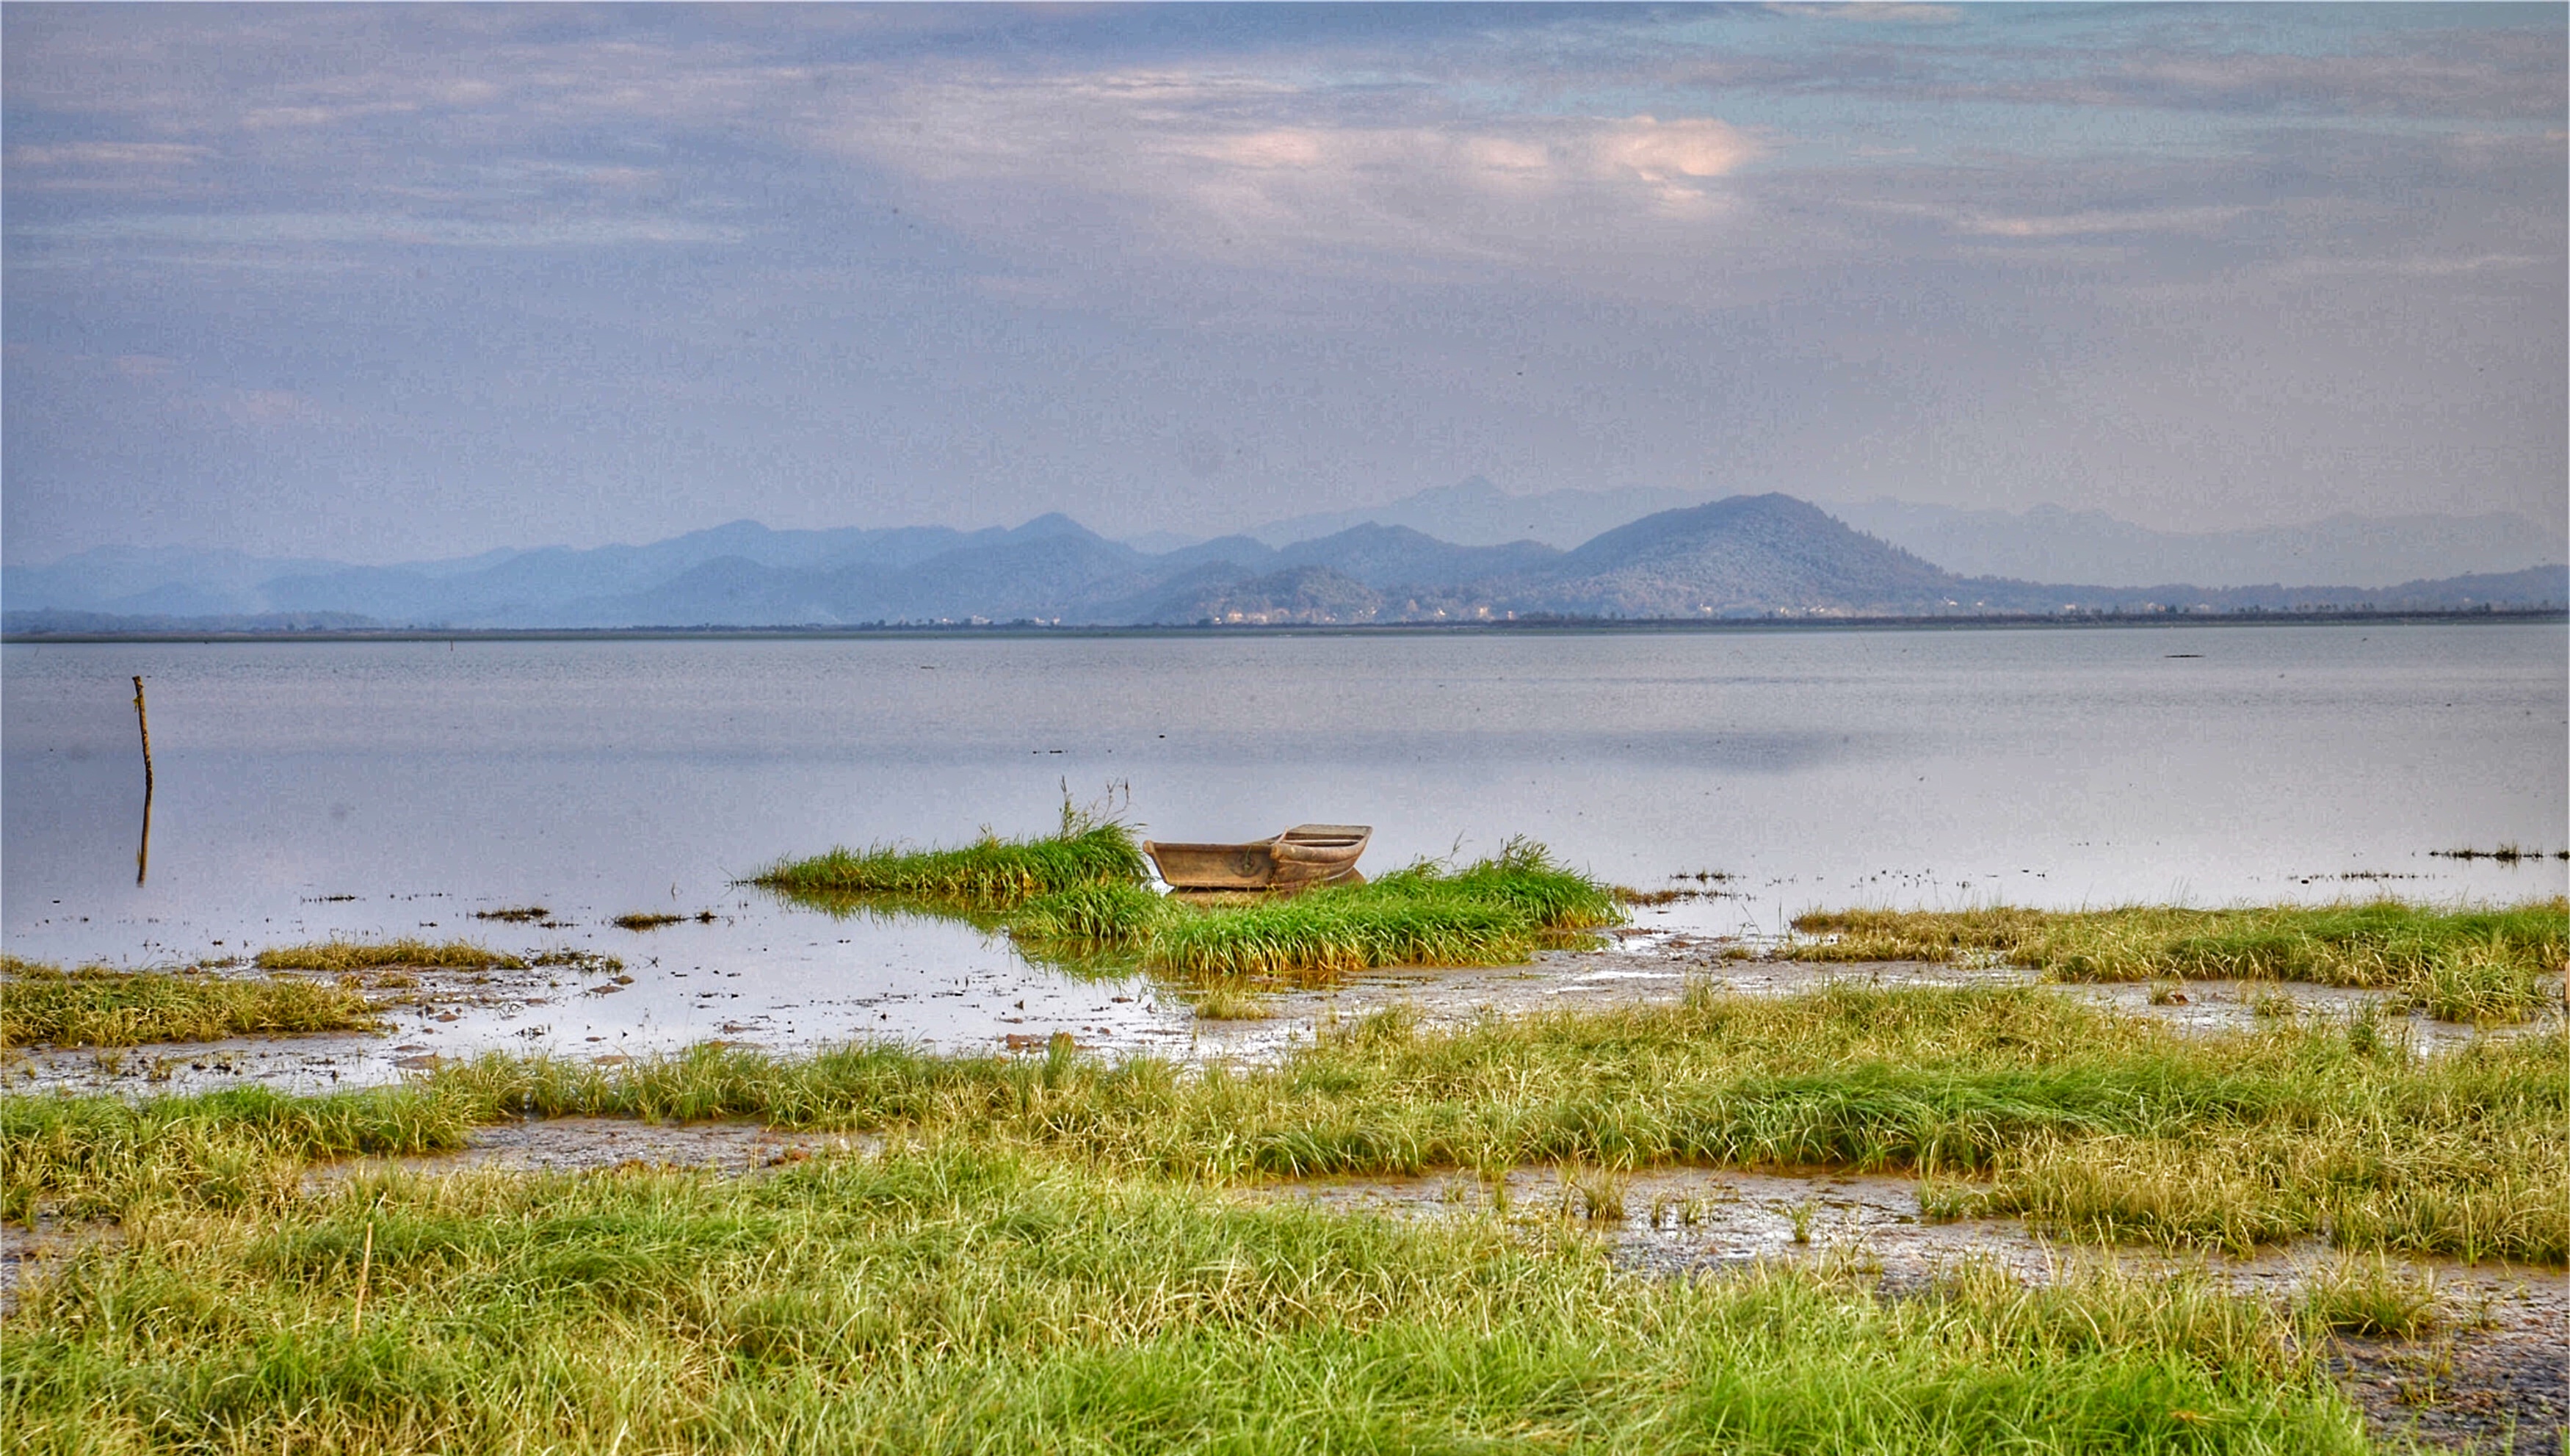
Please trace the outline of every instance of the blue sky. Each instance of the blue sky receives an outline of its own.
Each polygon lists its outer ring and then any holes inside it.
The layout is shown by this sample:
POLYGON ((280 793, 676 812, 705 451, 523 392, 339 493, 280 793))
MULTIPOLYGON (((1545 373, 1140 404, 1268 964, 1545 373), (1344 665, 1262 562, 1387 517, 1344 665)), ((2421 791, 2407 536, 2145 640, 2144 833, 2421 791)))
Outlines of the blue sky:
POLYGON ((26 563, 101 544, 198 545, 386 561, 512 545, 645 540, 748 515, 784 526, 1010 523, 1057 508, 1112 533, 1221 530, 1486 475, 1511 491, 1624 485, 2102 510, 2171 530, 2369 513, 2512 510, 2565 530, 2565 14, 2560 6, 634 8, 11 6, 4 9, 5 556, 26 563))

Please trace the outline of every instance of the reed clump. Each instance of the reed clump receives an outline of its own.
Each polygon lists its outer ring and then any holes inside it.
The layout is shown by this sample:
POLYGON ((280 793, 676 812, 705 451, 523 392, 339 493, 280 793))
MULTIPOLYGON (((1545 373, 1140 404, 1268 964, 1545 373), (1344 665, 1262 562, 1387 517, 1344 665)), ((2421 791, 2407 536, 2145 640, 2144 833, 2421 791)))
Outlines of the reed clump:
POLYGON ((1808 913, 1793 921, 1798 933, 1823 938, 1790 951, 1796 958, 1834 961, 1986 959, 2035 969, 2061 980, 2270 979, 2398 991, 2443 1020, 2517 1022, 2561 997, 2563 968, 2570 959, 2570 900, 2555 898, 2499 908, 2444 909, 2395 901, 2202 910, 2153 906, 2062 912, 2000 906, 1954 911, 1856 910, 1808 913))
POLYGON ((213 1041, 231 1037, 374 1029, 378 1025, 364 996, 353 989, 297 979, 233 978, 203 973, 135 972, 94 966, 71 970, 10 957, 0 964, 0 1046, 125 1047, 152 1043, 213 1041))
POLYGON ((525 969, 523 958, 464 940, 432 942, 406 937, 388 941, 364 942, 341 939, 260 950, 252 959, 260 969, 344 972, 391 966, 468 969, 525 969))
POLYGON ((942 1141, 867 1157, 829 1153, 756 1180, 646 1169, 595 1176, 366 1176, 267 1213, 129 1222, 123 1237, 49 1260, 0 1334, 0 1413, 13 1451, 225 1450, 1277 1450, 1870 1451, 1905 1456, 2143 1450, 2361 1456, 2363 1428, 2284 1310, 2217 1292, 2203 1276, 2128 1278, 2097 1270, 2039 1288, 1970 1268, 1901 1298, 1779 1266, 1721 1279, 1657 1279, 1617 1270, 1596 1240, 1477 1218, 1419 1224, 1299 1207, 1242 1208, 1199 1189, 973 1142, 942 1141))
POLYGON ((2302 1315, 2325 1330, 2362 1335, 2414 1339, 2437 1327, 2443 1317, 2433 1274, 2400 1266, 2380 1255, 2342 1255, 2309 1272, 2298 1300, 2302 1315))

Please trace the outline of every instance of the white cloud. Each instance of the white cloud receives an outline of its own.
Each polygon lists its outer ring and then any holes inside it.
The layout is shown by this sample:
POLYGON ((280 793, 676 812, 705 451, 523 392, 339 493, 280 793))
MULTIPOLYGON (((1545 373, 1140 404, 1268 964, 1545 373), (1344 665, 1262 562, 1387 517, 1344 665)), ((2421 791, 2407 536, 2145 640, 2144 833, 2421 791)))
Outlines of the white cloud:
POLYGON ((1130 71, 1021 79, 978 76, 862 89, 822 134, 827 144, 911 180, 913 203, 967 236, 1022 239, 1057 230, 1066 218, 1089 216, 1146 248, 1250 263, 1350 267, 1527 264, 1573 257, 1604 282, 1597 244, 1613 239, 1628 257, 1644 240, 1632 230, 1680 228, 1692 245, 1660 248, 1669 255, 1700 250, 1703 227, 1720 213, 1722 183, 1764 152, 1758 135, 1710 117, 1508 115, 1456 120, 1354 118, 1344 97, 1273 75, 1130 71))
POLYGON ((212 148, 188 144, 117 141, 96 141, 47 144, 28 144, 8 148, 5 160, 10 167, 69 168, 163 168, 193 164, 213 156, 212 148))

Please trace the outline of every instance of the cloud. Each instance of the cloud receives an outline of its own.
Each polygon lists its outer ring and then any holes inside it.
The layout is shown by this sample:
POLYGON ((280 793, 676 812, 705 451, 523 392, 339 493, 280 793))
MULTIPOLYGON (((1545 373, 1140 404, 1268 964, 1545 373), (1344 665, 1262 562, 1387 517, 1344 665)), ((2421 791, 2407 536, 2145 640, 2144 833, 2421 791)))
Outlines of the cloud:
POLYGON ((1954 23, 1961 18, 1961 12, 1956 6, 1926 3, 1874 3, 1870 0, 1856 0, 1856 3, 1771 3, 1764 8, 1774 13, 1793 17, 1871 24, 1942 25, 1954 23))
POLYGON ((2243 206, 2121 210, 2099 209, 2045 216, 1994 216, 1966 211, 1948 215, 1949 225, 1962 234, 2004 239, 2047 240, 2150 233, 2212 234, 2252 210, 2243 206))
POLYGON ((557 218, 549 220, 493 220, 380 213, 335 214, 128 214, 63 223, 15 225, 7 231, 11 242, 58 245, 139 242, 234 247, 327 244, 419 245, 470 248, 605 247, 630 244, 736 243, 747 236, 745 229, 656 218, 557 218))
POLYGON ((1767 142, 1751 131, 1711 117, 1499 115, 1458 119, 1363 119, 1330 87, 1276 76, 1167 70, 1022 77, 952 77, 864 91, 823 133, 829 146, 907 181, 913 203, 968 236, 1016 235, 1021 219, 1047 231, 1085 213, 1153 250, 1246 262, 1339 268, 1357 265, 1533 262, 1588 246, 1614 226, 1699 228, 1719 212, 1722 184, 1765 153, 1767 142))
POLYGON ((121 141, 94 141, 19 145, 7 149, 6 162, 10 167, 133 168, 163 168, 197 163, 214 155, 213 148, 192 144, 121 141))

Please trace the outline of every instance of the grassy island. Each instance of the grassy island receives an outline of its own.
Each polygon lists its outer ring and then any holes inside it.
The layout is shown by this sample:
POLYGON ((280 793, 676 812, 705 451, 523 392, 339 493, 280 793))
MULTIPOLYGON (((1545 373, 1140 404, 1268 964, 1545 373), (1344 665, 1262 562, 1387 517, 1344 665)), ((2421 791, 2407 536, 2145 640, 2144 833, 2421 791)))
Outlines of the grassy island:
POLYGON ((1539 844, 1513 840, 1499 854, 1457 870, 1423 862, 1363 884, 1318 887, 1293 895, 1166 896, 1149 889, 1143 859, 1124 827, 1068 812, 1060 835, 1013 842, 990 837, 961 849, 835 851, 770 869, 752 882, 823 907, 946 910, 1004 928, 1032 952, 1064 959, 1103 958, 1184 979, 1312 982, 1382 965, 1505 965, 1624 917, 1611 888, 1557 864, 1539 844))

